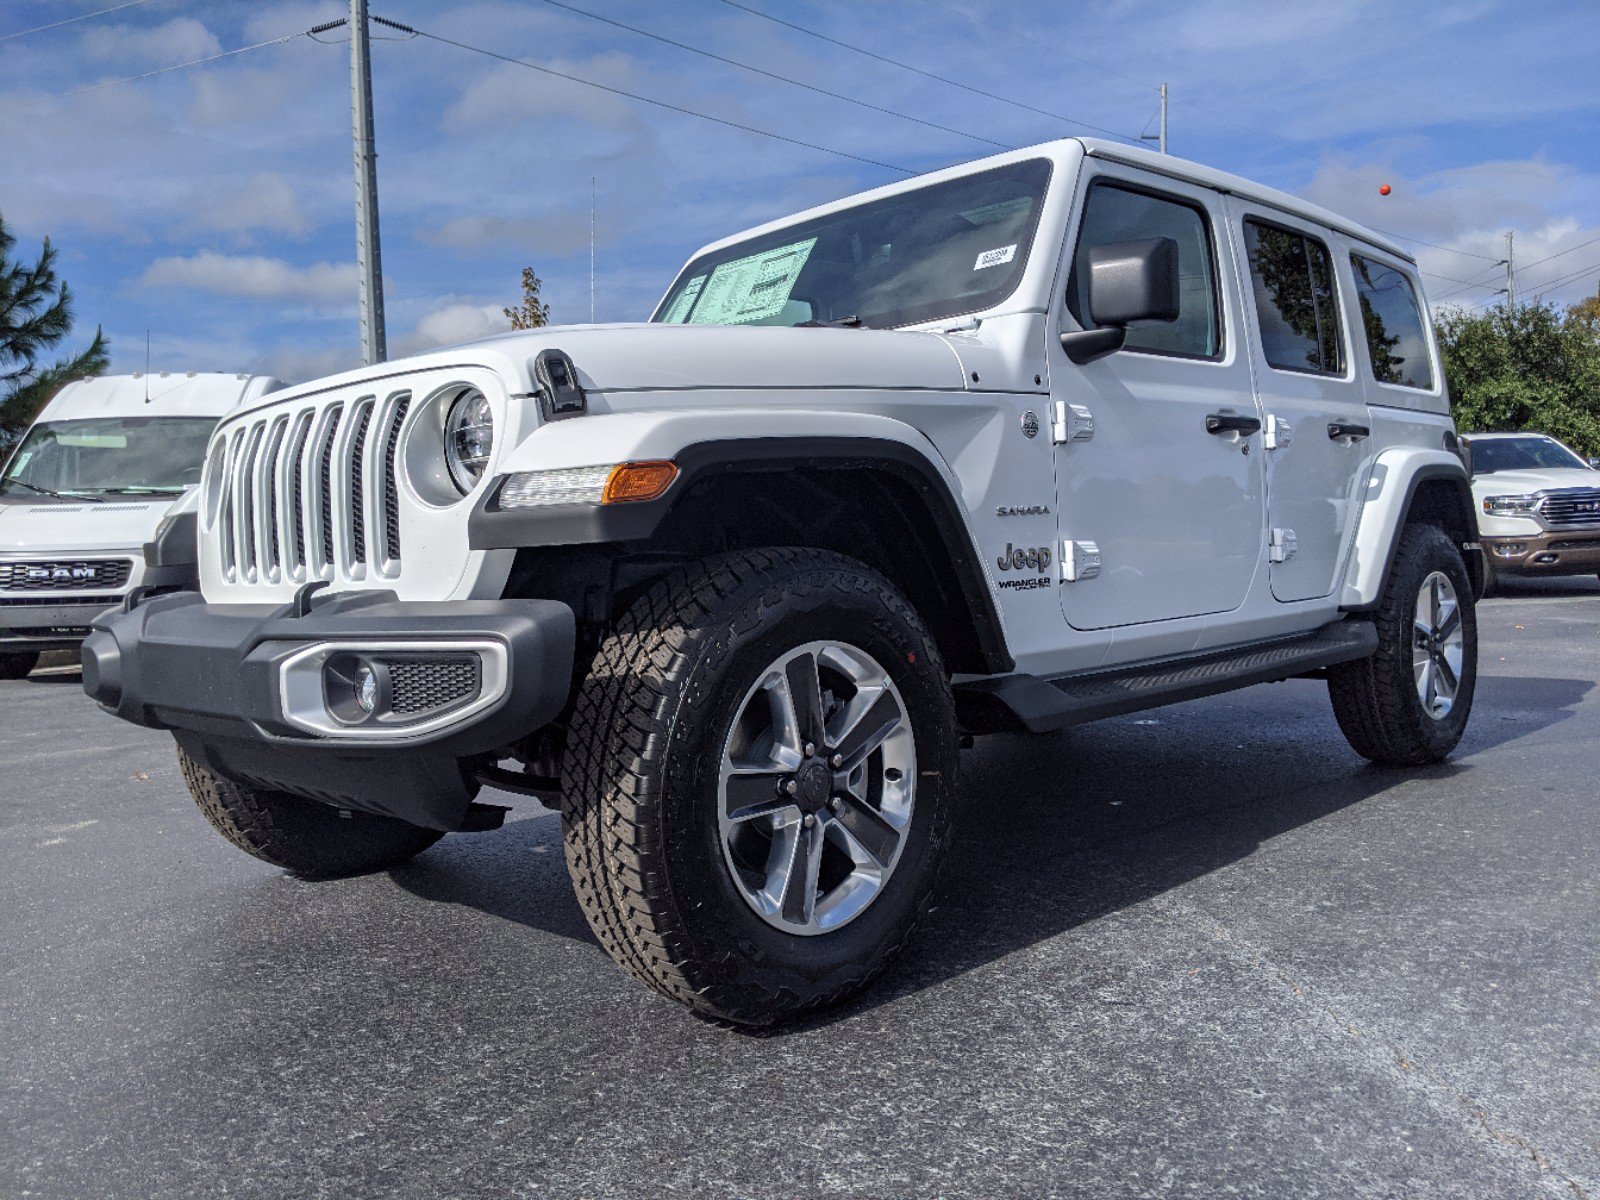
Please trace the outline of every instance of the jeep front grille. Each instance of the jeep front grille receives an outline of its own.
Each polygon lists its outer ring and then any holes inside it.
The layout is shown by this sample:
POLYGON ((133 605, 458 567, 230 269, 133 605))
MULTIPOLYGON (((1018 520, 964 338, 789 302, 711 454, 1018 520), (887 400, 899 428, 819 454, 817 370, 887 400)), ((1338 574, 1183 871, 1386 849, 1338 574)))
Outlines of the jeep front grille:
POLYGON ((1577 488, 1556 490, 1544 493, 1536 506, 1536 511, 1547 526, 1558 529, 1600 527, 1600 489, 1577 488))
POLYGON ((321 400, 239 424, 225 433, 220 453, 214 452, 207 469, 222 472, 216 518, 210 525, 219 541, 221 571, 226 581, 246 584, 398 578, 402 566, 398 482, 401 428, 409 407, 409 392, 387 396, 321 400))
POLYGON ((106 560, 62 560, 12 561, 0 563, 0 590, 8 593, 29 592, 93 592, 120 589, 128 583, 133 565, 130 559, 106 560))

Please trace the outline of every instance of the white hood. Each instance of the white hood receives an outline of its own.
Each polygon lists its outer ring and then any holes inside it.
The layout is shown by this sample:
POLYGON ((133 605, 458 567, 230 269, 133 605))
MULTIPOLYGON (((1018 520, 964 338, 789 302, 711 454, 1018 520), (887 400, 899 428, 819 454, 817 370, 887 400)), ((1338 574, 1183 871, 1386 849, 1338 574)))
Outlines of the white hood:
POLYGON ((295 403, 311 395, 411 373, 478 365, 495 372, 517 393, 533 392, 532 362, 542 349, 556 348, 571 356, 584 389, 601 395, 656 390, 786 388, 963 390, 968 376, 951 342, 939 334, 926 331, 644 324, 558 326, 500 335, 343 373, 263 397, 249 412, 295 403))
POLYGON ((1521 495, 1548 490, 1575 488, 1600 488, 1600 471, 1582 468, 1544 468, 1493 472, 1472 477, 1472 490, 1479 500, 1490 496, 1521 495))
POLYGON ((155 529, 174 500, 166 496, 152 501, 111 499, 101 504, 90 502, 0 502, 0 554, 84 554, 107 551, 137 551, 154 536, 155 529))

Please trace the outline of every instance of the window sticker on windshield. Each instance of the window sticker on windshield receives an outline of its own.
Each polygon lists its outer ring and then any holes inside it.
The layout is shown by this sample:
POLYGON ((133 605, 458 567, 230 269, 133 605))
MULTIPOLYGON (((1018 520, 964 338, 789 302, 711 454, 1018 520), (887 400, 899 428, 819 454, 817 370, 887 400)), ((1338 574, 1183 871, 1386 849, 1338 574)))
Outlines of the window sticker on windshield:
POLYGON ((689 319, 689 323, 736 324, 759 320, 777 314, 789 300, 791 291, 817 240, 813 238, 724 263, 714 269, 689 319))
POLYGON ((708 277, 702 274, 691 279, 661 320, 666 323, 682 323, 698 297, 708 277))
POLYGON ((978 255, 973 268, 974 271, 1011 262, 1014 257, 1017 246, 1015 243, 1004 247, 986 251, 978 255))
POLYGON ((1028 196, 1021 196, 1009 200, 997 202, 974 209, 964 211, 960 214, 963 219, 974 225, 994 224, 1026 213, 1032 208, 1033 198, 1028 196))
POLYGON ((11 473, 14 477, 20 476, 27 466, 32 457, 34 452, 30 450, 19 455, 11 473))

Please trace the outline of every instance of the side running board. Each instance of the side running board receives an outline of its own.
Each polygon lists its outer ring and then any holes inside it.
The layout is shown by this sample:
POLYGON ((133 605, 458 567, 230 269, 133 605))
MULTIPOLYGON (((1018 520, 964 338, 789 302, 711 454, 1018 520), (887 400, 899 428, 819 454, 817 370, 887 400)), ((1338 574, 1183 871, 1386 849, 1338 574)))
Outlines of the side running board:
POLYGON ((962 727, 975 733, 1014 730, 1043 732, 1300 675, 1336 664, 1371 656, 1378 646, 1376 627, 1368 621, 1347 618, 1308 634, 1241 645, 1197 654, 1051 678, 1019 674, 958 684, 955 688, 957 711, 962 727))

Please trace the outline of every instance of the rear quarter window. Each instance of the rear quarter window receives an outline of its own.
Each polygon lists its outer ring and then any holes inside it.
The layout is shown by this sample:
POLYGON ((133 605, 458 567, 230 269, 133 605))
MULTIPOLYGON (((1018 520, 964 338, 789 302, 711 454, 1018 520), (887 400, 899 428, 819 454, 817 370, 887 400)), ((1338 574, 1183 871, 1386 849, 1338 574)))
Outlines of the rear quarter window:
POLYGON ((1379 383, 1432 391, 1434 376, 1421 306, 1414 284, 1405 274, 1376 260, 1352 253, 1351 262, 1359 299, 1364 334, 1373 378, 1379 383))

